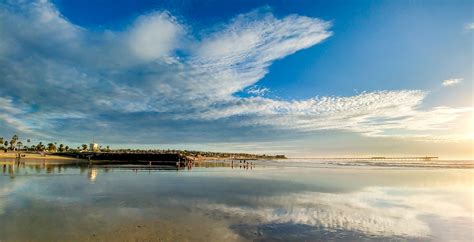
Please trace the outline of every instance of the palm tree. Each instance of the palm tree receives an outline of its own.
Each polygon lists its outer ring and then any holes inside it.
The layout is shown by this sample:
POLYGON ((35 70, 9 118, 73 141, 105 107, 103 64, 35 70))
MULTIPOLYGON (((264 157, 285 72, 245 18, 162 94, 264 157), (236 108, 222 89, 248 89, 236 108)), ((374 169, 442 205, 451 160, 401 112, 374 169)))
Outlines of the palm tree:
POLYGON ((47 147, 48 151, 53 152, 57 151, 55 150, 57 149, 55 144, 53 143, 48 143, 47 147))
POLYGON ((29 148, 29 144, 31 141, 28 137, 27 142, 28 145, 26 146, 27 148, 25 149, 29 150, 28 146, 29 148))
POLYGON ((82 150, 85 151, 87 150, 87 144, 82 144, 82 150))
POLYGON ((65 146, 65 151, 67 152, 69 150, 69 146, 65 146))
POLYGON ((64 151, 64 146, 65 145, 61 144, 59 146, 59 151, 62 152, 64 151))
POLYGON ((39 142, 37 146, 36 145, 36 150, 39 151, 43 151, 44 149, 44 144, 43 146, 42 142, 39 142))
POLYGON ((18 140, 18 136, 16 134, 12 136, 10 143, 10 147, 12 150, 16 150, 16 144, 18 140))
POLYGON ((24 144, 20 141, 17 143, 17 147, 20 151, 22 149, 23 145, 24 144))

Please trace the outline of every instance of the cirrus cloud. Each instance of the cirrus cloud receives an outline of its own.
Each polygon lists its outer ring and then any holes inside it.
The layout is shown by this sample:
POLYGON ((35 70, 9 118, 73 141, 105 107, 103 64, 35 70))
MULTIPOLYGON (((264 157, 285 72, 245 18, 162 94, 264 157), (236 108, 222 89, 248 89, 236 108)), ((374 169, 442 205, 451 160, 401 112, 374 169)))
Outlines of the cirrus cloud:
POLYGON ((472 110, 468 108, 437 107, 423 111, 420 106, 428 93, 420 90, 398 90, 369 92, 347 97, 318 97, 302 100, 283 100, 264 97, 268 89, 254 87, 268 72, 268 67, 275 61, 320 43, 332 35, 330 22, 314 18, 296 15, 277 18, 269 10, 261 9, 237 16, 227 23, 202 31, 199 36, 194 36, 187 30, 191 28, 167 12, 154 12, 140 17, 122 31, 91 31, 70 22, 48 1, 18 3, 2 2, 0 13, 0 101, 6 104, 1 108, 0 123, 9 130, 45 137, 52 136, 85 138, 102 136, 110 142, 133 136, 140 142, 153 143, 160 139, 169 140, 191 141, 193 136, 214 141, 230 136, 243 136, 252 139, 264 131, 299 132, 311 132, 319 130, 345 130, 369 136, 407 137, 413 130, 429 136, 431 130, 443 129, 445 124, 472 110), (253 95, 249 97, 237 97, 237 92, 246 91, 253 95))

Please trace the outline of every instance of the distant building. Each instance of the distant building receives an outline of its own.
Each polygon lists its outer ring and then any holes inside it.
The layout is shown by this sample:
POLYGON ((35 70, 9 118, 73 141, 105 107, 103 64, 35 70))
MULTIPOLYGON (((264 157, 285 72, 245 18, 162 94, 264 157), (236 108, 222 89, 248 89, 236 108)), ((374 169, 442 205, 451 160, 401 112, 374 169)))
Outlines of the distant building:
POLYGON ((99 149, 99 145, 96 143, 90 143, 90 148, 89 146, 90 151, 98 151, 99 149))

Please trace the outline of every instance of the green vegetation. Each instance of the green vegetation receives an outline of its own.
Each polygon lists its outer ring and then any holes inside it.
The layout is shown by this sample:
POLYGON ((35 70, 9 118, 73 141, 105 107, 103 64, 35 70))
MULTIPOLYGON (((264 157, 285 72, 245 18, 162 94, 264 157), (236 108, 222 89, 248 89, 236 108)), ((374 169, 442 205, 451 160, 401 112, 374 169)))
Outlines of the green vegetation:
POLYGON ((9 150, 23 152, 58 153, 56 154, 65 153, 94 152, 121 153, 137 153, 160 154, 178 154, 189 157, 200 159, 212 158, 221 159, 283 159, 287 158, 283 155, 247 154, 249 153, 232 153, 212 152, 166 149, 150 149, 146 150, 136 149, 111 149, 110 146, 99 146, 98 150, 90 151, 88 144, 82 144, 74 149, 67 145, 61 143, 57 146, 57 142, 50 142, 45 146, 41 140, 36 144, 32 144, 32 140, 28 138, 26 140, 26 145, 21 141, 19 136, 15 134, 9 140, 3 137, 0 137, 0 149, 3 149, 5 153, 9 150))

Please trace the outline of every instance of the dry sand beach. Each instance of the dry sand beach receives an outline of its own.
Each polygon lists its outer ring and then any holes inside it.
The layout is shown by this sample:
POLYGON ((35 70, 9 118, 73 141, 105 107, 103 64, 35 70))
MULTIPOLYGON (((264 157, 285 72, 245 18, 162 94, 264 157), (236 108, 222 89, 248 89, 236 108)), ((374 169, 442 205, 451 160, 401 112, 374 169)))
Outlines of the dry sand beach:
MULTIPOLYGON (((59 162, 59 163, 76 160, 78 159, 67 157, 54 155, 37 153, 38 152, 22 152, 20 153, 21 157, 20 160, 25 160, 29 162, 40 162, 44 161, 55 162, 59 162)), ((17 159, 18 153, 19 152, 11 152, 13 151, 6 152, 2 152, 4 151, 0 152, 0 163, 5 162, 10 162, 16 159, 17 159)))

